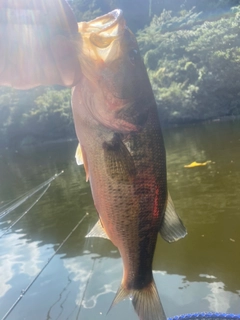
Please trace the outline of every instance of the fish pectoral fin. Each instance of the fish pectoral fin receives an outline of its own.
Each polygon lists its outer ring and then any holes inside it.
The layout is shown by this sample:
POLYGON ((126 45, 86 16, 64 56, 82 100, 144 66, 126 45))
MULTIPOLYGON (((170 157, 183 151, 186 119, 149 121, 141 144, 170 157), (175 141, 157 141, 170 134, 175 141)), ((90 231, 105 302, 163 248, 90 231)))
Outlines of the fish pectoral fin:
POLYGON ((75 155, 77 165, 82 165, 83 163, 83 159, 82 150, 80 144, 78 144, 75 155))
POLYGON ((76 154, 75 152, 75 156, 77 164, 78 165, 82 165, 83 163, 86 174, 86 181, 88 181, 89 177, 88 171, 88 167, 86 154, 83 147, 81 147, 80 142, 77 147, 76 154))
POLYGON ((187 231, 181 220, 177 214, 175 210, 173 202, 169 193, 168 192, 168 196, 166 209, 163 220, 161 224, 160 229, 159 231, 163 239, 167 241, 168 242, 173 242, 178 240, 186 236, 187 235, 187 231))
POLYGON ((128 182, 136 175, 136 170, 133 158, 125 145, 118 135, 117 133, 110 142, 104 142, 103 145, 104 153, 104 157, 106 162, 107 172, 111 178, 120 182, 128 182))
POLYGON ((92 237, 98 237, 110 240, 104 228, 101 223, 100 218, 98 221, 91 230, 85 237, 87 238, 92 237))

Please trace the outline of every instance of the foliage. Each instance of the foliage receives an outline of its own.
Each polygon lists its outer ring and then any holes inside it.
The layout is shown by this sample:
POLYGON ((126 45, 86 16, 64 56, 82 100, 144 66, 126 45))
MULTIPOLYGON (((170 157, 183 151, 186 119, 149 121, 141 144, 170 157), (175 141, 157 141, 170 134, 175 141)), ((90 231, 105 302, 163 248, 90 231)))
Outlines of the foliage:
POLYGON ((239 0, 200 0, 166 0, 168 1, 160 0, 151 0, 152 5, 151 12, 157 15, 159 15, 164 9, 168 11, 173 11, 171 12, 177 13, 182 10, 190 10, 193 8, 195 8, 197 12, 203 12, 207 15, 216 14, 221 12, 228 11, 231 7, 236 6, 240 4, 239 0))
POLYGON ((93 19, 102 14, 101 5, 100 0, 70 0, 68 1, 74 12, 78 21, 88 21, 93 19))
POLYGON ((52 88, 38 88, 26 91, 14 90, 10 88, 0 88, 0 111, 1 115, 0 122, 0 131, 1 141, 13 146, 22 143, 32 143, 49 140, 62 139, 71 137, 75 137, 72 117, 70 105, 70 89, 65 89, 59 90, 52 88))
POLYGON ((177 13, 182 10, 190 10, 194 7, 197 12, 203 12, 207 15, 209 15, 227 11, 234 6, 240 5, 240 0, 200 0, 127 0, 68 0, 68 1, 77 17, 78 21, 87 21, 93 19, 98 15, 106 13, 114 9, 119 8, 123 10, 126 21, 130 28, 134 31, 144 28, 144 26, 150 22, 150 18, 153 15, 160 15, 163 10, 171 11, 177 13))
POLYGON ((240 39, 239 35, 240 19, 240 6, 233 8, 230 13, 214 21, 201 21, 201 14, 190 11, 182 12, 175 16, 170 12, 164 10, 160 17, 154 16, 150 25, 138 34, 138 40, 149 75, 162 119, 168 122, 188 121, 209 119, 223 116, 240 115, 240 39))

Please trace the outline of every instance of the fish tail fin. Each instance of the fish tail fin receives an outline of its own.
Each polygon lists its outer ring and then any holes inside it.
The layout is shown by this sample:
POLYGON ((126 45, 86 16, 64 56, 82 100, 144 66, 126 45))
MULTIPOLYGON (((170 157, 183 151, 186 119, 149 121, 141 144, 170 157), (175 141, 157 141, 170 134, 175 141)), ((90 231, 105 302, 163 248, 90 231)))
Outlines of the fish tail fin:
POLYGON ((131 300, 136 313, 137 313, 140 320, 168 320, 163 309, 158 293, 154 280, 153 280, 148 286, 143 288, 139 290, 129 290, 124 288, 122 284, 121 284, 111 305, 108 312, 110 311, 113 306, 124 299, 129 296, 131 300))
POLYGON ((132 293, 132 303, 134 307, 135 311, 138 315, 140 320, 165 320, 167 319, 160 300, 156 286, 154 280, 148 285, 148 286, 140 290, 133 290, 132 293))

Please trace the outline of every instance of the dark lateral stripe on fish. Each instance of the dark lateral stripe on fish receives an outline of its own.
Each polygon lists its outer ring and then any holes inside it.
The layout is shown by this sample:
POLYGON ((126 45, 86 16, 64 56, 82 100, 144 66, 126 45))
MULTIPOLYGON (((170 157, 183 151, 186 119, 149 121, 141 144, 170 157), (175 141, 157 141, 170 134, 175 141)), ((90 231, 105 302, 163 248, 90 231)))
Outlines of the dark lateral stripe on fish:
POLYGON ((127 279, 127 286, 129 289, 140 290, 145 288, 151 283, 153 279, 152 272, 152 258, 155 248, 156 240, 154 243, 149 237, 145 236, 143 240, 139 242, 139 262, 135 273, 131 280, 127 279))

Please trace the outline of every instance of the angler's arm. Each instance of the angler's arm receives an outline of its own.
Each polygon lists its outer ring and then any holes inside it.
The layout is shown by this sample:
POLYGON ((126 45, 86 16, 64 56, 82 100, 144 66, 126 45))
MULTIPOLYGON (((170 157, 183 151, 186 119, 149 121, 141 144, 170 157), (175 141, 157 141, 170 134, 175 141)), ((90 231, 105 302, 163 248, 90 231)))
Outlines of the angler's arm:
POLYGON ((68 4, 63 0, 0 0, 0 85, 10 86, 21 89, 25 89, 35 87, 39 85, 51 85, 58 84, 71 87, 78 82, 81 74, 75 43, 78 36, 78 28, 76 19, 68 4))

